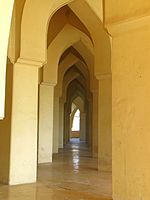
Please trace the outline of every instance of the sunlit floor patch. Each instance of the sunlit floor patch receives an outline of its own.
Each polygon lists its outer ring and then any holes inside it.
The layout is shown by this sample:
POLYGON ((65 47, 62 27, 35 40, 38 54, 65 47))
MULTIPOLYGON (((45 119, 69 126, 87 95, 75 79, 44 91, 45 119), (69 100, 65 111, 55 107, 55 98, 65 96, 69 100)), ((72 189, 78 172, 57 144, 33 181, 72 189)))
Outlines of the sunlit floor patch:
POLYGON ((54 156, 52 164, 39 165, 38 170, 38 182, 35 184, 30 184, 18 186, 8 187, 10 186, 0 186, 0 200, 106 200, 111 199, 111 173, 102 173, 98 172, 97 167, 97 159, 92 158, 90 152, 88 149, 87 145, 83 144, 78 144, 75 149, 73 144, 68 144, 64 150, 61 150, 59 154, 54 156))
POLYGON ((65 188, 61 188, 53 189, 41 184, 31 184, 27 185, 24 185, 11 187, 3 186, 5 187, 0 187, 0 199, 3 200, 105 200, 110 198, 101 198, 96 195, 92 195, 87 193, 74 191, 73 190, 69 190, 65 188))
MULTIPOLYGON (((39 168, 39 182, 41 182, 51 187, 51 188, 60 189, 60 188, 70 192, 76 193, 76 195, 79 193, 90 195, 90 199, 93 194, 93 198, 91 200, 95 198, 97 199, 101 199, 101 197, 106 197, 110 199, 112 195, 111 192, 111 173, 102 173, 98 172, 97 167, 97 159, 92 158, 91 153, 88 149, 87 145, 83 143, 79 144, 69 143, 71 144, 66 145, 66 149, 60 150, 60 154, 54 155, 52 164, 44 165, 40 165, 39 168)), ((88 199, 87 196, 86 199, 88 199)))

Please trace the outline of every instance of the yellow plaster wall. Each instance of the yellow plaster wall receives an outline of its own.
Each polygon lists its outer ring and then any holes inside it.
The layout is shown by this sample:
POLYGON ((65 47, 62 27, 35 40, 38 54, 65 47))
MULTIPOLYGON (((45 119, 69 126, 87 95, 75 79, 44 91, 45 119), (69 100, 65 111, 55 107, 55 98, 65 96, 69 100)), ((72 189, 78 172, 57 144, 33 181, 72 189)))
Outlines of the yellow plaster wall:
POLYGON ((149 15, 150 13, 150 1, 148 0, 128 0, 108 0, 106 1, 105 2, 105 12, 104 10, 105 16, 105 20, 106 24, 108 24, 121 21, 123 20, 127 20, 127 21, 133 18, 137 18, 142 16, 145 15, 149 15))
MULTIPOLYGON (((92 0, 87 0, 87 2, 90 6, 101 21, 103 21, 103 13, 104 15, 103 10, 103 0, 94 0, 90 1, 92 0)), ((77 0, 79 1, 81 0, 77 0)))
POLYGON ((112 121, 113 137, 113 154, 112 158, 113 162, 113 196, 114 200, 149 200, 150 196, 150 59, 150 23, 146 26, 144 26, 124 34, 117 36, 113 39, 112 64, 112 75, 113 91, 112 95, 113 99, 112 121))
POLYGON ((5 103, 6 101, 5 112, 5 116, 4 120, 0 121, 0 182, 3 183, 7 184, 9 179, 9 171, 10 149, 10 143, 11 125, 11 117, 12 99, 12 87, 13 71, 13 67, 11 63, 7 63, 7 67, 6 86, 6 98, 5 103))

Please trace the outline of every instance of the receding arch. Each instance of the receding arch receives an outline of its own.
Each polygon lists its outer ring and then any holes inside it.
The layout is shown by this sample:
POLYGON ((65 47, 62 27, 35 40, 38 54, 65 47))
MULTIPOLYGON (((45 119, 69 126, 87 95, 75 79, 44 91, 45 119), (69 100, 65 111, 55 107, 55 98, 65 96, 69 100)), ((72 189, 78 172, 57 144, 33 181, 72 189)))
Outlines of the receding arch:
MULTIPOLYGON (((82 105, 81 112, 81 116, 84 116, 86 112, 86 116, 83 121, 83 117, 82 118, 82 123, 80 123, 82 128, 81 127, 81 131, 82 129, 80 137, 82 140, 83 141, 87 140, 88 145, 89 144, 91 143, 90 138, 91 140, 91 136, 89 134, 91 129, 89 125, 91 124, 91 121, 87 121, 89 120, 89 109, 88 109, 90 105, 89 102, 88 88, 85 88, 85 87, 81 81, 80 79, 75 79, 69 84, 67 90, 67 94, 65 108, 65 113, 66 118, 64 119, 66 126, 65 125, 65 130, 66 136, 63 137, 67 138, 66 143, 68 140, 68 133, 70 133, 71 129, 67 126, 67 122, 70 118, 71 121, 71 118, 69 117, 71 113, 71 106, 74 101, 78 99, 79 99, 79 103, 77 100, 77 104, 81 104, 82 105), (81 102, 82 100, 83 102, 82 104, 81 102), (81 98, 81 101, 80 100, 81 98)), ((71 124, 70 122, 70 126, 71 128, 71 124)))
MULTIPOLYGON (((82 75, 80 75, 82 74, 78 72, 74 72, 74 75, 73 73, 70 79, 70 73, 68 73, 64 79, 63 84, 64 82, 63 87, 63 93, 66 94, 67 94, 68 86, 69 88, 70 83, 73 83, 71 82, 75 80, 79 82, 81 82, 79 83, 83 85, 82 86, 86 89, 84 90, 88 90, 89 86, 88 88, 88 83, 89 79, 87 78, 88 79, 84 79, 82 75)), ((67 96, 65 96, 64 101, 66 101, 67 96)))
POLYGON ((85 108, 84 110, 84 103, 83 99, 79 96, 77 96, 73 101, 73 102, 80 110, 80 112, 84 112, 85 108))
POLYGON ((70 127, 72 127, 73 123, 73 121, 75 114, 78 109, 79 109, 81 114, 82 113, 85 111, 84 103, 83 99, 79 96, 77 96, 73 101, 71 106, 72 108, 70 116, 70 127))
POLYGON ((89 49, 93 52, 93 45, 91 41, 88 36, 79 30, 74 27, 70 25, 66 25, 53 41, 48 48, 48 62, 46 66, 44 68, 44 81, 47 82, 51 81, 56 82, 57 82, 57 74, 58 66, 60 58, 64 51, 75 43, 81 40, 87 47, 89 49))
MULTIPOLYGON (((85 55, 84 56, 84 51, 81 50, 82 55, 86 60, 84 62, 71 53, 67 54, 65 58, 64 57, 60 64, 59 62, 58 71, 58 78, 57 85, 59 85, 60 91, 60 95, 61 97, 62 89, 62 84, 64 75, 71 66, 76 65, 76 66, 87 78, 92 80, 89 84, 89 86, 92 90, 92 85, 94 73, 94 66, 92 61, 92 65, 90 67, 91 62, 88 59, 89 54, 85 53, 85 55)), ((78 47, 82 47, 83 45, 83 44, 80 40, 77 45, 78 46, 80 42, 82 44, 78 47)), ((86 47, 84 45, 83 49, 88 51, 86 47)), ((81 53, 79 51, 77 52, 81 53)), ((79 50, 81 49, 77 49, 79 50)))

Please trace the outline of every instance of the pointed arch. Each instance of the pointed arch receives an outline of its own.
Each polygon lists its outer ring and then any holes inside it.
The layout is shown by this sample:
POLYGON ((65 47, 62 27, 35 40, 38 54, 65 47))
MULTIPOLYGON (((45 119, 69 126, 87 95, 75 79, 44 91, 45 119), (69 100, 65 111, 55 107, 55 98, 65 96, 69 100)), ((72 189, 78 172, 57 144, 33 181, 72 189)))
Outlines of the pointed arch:
POLYGON ((93 45, 89 37, 84 33, 72 26, 68 24, 62 30, 53 41, 50 45, 49 45, 47 54, 48 56, 48 62, 46 66, 45 64, 44 71, 44 81, 47 82, 52 81, 56 83, 57 81, 57 74, 59 61, 61 56, 65 50, 71 46, 79 41, 82 41, 88 49, 92 52, 93 52, 93 45))

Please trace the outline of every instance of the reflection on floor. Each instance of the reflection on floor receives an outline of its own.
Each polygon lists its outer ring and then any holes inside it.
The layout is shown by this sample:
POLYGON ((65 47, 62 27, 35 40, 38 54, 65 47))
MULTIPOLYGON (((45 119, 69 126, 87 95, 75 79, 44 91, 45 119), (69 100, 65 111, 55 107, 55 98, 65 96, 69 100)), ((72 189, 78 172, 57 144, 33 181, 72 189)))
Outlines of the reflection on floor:
POLYGON ((54 163, 50 164, 40 165, 38 171, 38 183, 26 185, 10 187, 4 186, 0 186, 0 200, 102 200, 111 199, 111 175, 108 173, 99 173, 96 168, 97 164, 97 160, 92 158, 91 159, 91 154, 88 150, 86 145, 83 143, 79 143, 78 139, 77 141, 72 140, 70 144, 66 145, 65 149, 60 151, 59 155, 54 155, 53 162, 54 163))

